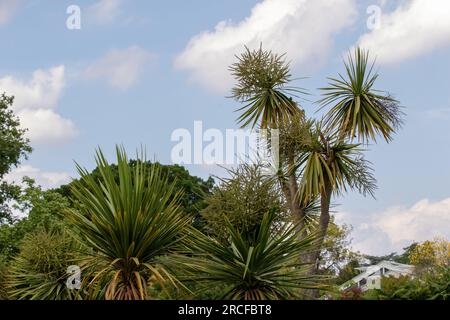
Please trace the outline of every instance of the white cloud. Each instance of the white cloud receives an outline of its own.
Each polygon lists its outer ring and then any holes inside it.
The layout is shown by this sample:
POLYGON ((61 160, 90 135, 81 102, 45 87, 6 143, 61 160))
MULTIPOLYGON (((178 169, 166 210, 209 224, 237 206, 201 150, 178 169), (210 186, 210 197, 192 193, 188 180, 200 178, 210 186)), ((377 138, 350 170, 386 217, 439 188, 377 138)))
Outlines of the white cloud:
POLYGON ((38 185, 42 186, 43 189, 55 188, 63 184, 65 184, 71 181, 71 178, 68 173, 64 172, 51 172, 43 171, 39 169, 29 165, 22 165, 12 171, 5 176, 5 180, 9 183, 21 184, 23 177, 27 176, 34 179, 38 185))
POLYGON ((222 21, 218 23, 213 31, 207 31, 197 35, 192 38, 183 52, 176 57, 175 67, 192 71, 191 79, 210 89, 221 92, 228 90, 232 82, 228 68, 235 60, 235 55, 243 51, 245 45, 251 48, 259 47, 261 42, 265 48, 278 53, 287 53, 287 58, 292 61, 293 66, 302 66, 304 71, 311 71, 316 68, 324 61, 333 42, 332 37, 342 29, 351 25, 356 15, 356 6, 354 0, 264 0, 255 6, 248 17, 237 23, 229 21, 222 21))
POLYGON ((88 15, 94 19, 97 24, 104 25, 113 23, 121 13, 121 7, 124 1, 120 0, 100 0, 88 8, 88 15))
POLYGON ((9 22, 16 12, 18 10, 21 0, 0 0, 0 25, 3 25, 9 22))
POLYGON ((377 57, 377 62, 386 64, 399 62, 416 57, 420 55, 428 53, 437 48, 450 45, 450 1, 446 0, 435 0, 431 1, 423 0, 404 1, 395 11, 386 14, 382 14, 380 28, 371 31, 365 34, 359 39, 358 44, 362 47, 370 49, 377 57))
POLYGON ((0 79, 0 90, 8 95, 12 95, 15 97, 13 109, 20 118, 22 127, 29 129, 27 135, 30 139, 32 143, 48 143, 63 142, 76 136, 77 132, 75 127, 72 121, 62 117, 55 111, 65 85, 64 66, 59 66, 46 70, 37 70, 33 72, 31 80, 26 82, 9 75, 0 79))
POLYGON ((84 72, 85 78, 90 79, 105 78, 112 87, 123 89, 126 89, 134 85, 139 78, 143 70, 143 67, 155 57, 152 54, 145 50, 137 46, 133 46, 125 49, 114 49, 88 67, 84 72))
MULTIPOLYGON (((368 220, 355 227, 353 235, 354 241, 353 248, 363 253, 381 255, 396 251, 401 252, 403 248, 414 242, 421 242, 426 240, 430 240, 438 236, 446 238, 450 238, 450 197, 441 201, 433 202, 427 199, 422 200, 410 207, 398 206, 389 208, 384 211, 372 215, 368 220)), ((347 212, 346 217, 349 216, 347 212)))
POLYGON ((23 127, 28 129, 27 136, 33 142, 58 143, 70 140, 76 137, 78 132, 71 120, 63 118, 52 110, 46 109, 39 109, 31 110, 30 109, 17 112, 23 127))
POLYGON ((0 79, 0 87, 8 93, 15 95, 14 106, 15 110, 34 109, 47 108, 52 109, 56 108, 58 102, 62 91, 65 85, 64 74, 65 70, 64 66, 59 66, 46 70, 37 70, 33 72, 31 81, 25 82, 19 80, 11 76, 7 76, 0 79))

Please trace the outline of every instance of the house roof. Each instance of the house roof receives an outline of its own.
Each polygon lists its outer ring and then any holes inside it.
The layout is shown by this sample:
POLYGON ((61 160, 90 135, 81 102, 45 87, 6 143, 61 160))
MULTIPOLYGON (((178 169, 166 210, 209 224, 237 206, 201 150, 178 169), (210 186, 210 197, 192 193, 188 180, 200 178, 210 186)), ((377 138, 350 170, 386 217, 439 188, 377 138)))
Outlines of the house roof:
POLYGON ((375 265, 357 268, 355 269, 362 271, 362 273, 356 276, 342 285, 341 288, 345 289, 351 283, 357 283, 361 280, 369 277, 375 273, 383 268, 402 274, 410 274, 414 271, 414 266, 395 262, 391 261, 384 260, 375 265))

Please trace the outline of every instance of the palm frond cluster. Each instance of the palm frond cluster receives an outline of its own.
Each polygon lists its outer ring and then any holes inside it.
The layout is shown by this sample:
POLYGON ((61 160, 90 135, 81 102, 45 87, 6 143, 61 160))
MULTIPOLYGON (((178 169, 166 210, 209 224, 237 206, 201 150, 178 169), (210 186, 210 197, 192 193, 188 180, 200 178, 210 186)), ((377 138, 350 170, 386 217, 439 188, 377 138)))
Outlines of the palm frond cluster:
POLYGON ((156 166, 149 170, 144 166, 144 161, 140 161, 134 168, 130 167, 124 150, 119 148, 117 154, 119 181, 115 181, 111 168, 101 150, 97 154, 97 164, 101 174, 101 181, 96 181, 85 169, 77 166, 82 180, 75 185, 74 192, 75 197, 83 206, 83 210, 72 209, 68 211, 70 221, 78 232, 79 239, 90 245, 91 251, 85 262, 90 289, 94 291, 102 291, 106 299, 146 299, 148 279, 153 277, 161 281, 166 277, 171 281, 171 277, 157 261, 158 257, 167 254, 178 245, 189 228, 190 220, 180 212, 179 199, 180 194, 174 190, 174 184, 168 184, 167 178, 162 177, 159 170, 156 166))
POLYGON ((232 90, 232 97, 246 105, 235 111, 243 111, 236 121, 244 127, 250 125, 254 127, 260 119, 260 126, 262 129, 271 128, 276 128, 279 122, 285 119, 296 116, 299 112, 299 110, 296 103, 289 94, 296 96, 304 92, 303 90, 293 87, 287 86, 291 80, 289 66, 286 62, 283 55, 276 55, 269 51, 264 51, 261 46, 258 50, 251 50, 247 48, 242 55, 237 57, 238 61, 230 67, 232 74, 237 81, 237 85, 232 90))
POLYGON ((376 80, 380 76, 373 70, 374 62, 370 65, 369 58, 369 52, 365 51, 361 48, 357 48, 353 56, 349 54, 348 61, 344 63, 346 71, 345 76, 339 74, 339 78, 329 78, 331 82, 328 87, 321 88, 324 96, 319 102, 323 107, 331 106, 325 117, 325 123, 328 127, 335 128, 339 128, 339 133, 341 137, 347 137, 352 139, 357 136, 361 142, 368 142, 370 139, 376 141, 376 135, 381 134, 386 141, 391 141, 393 133, 401 126, 403 122, 402 118, 403 114, 398 101, 388 94, 373 88, 376 80))
POLYGON ((311 236, 300 241, 297 238, 295 224, 285 224, 280 228, 273 229, 273 223, 276 216, 273 211, 265 214, 254 237, 248 237, 231 224, 225 217, 224 229, 229 232, 229 244, 199 234, 195 240, 197 251, 193 251, 188 255, 180 256, 175 259, 187 272, 184 276, 185 281, 195 281, 204 285, 203 288, 213 285, 225 284, 225 289, 220 298, 238 300, 270 300, 303 298, 305 292, 301 289, 319 288, 325 277, 307 275, 307 267, 299 262, 298 255, 310 252, 315 246, 316 237, 311 236))

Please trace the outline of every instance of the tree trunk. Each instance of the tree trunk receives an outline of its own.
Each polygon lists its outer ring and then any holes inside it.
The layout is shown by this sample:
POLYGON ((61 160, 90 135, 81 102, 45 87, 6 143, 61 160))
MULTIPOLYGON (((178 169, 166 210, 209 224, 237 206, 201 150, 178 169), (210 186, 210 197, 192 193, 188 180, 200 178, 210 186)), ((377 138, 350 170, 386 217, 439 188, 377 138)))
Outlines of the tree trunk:
MULTIPOLYGON (((307 235, 305 228, 305 221, 304 223, 305 215, 305 211, 301 204, 301 200, 297 198, 298 189, 299 189, 297 180, 294 169, 286 175, 289 177, 286 181, 281 177, 279 181, 283 192, 287 202, 292 216, 297 224, 297 233, 299 240, 304 239, 307 235)), ((294 165, 294 160, 292 156, 290 156, 288 162, 289 160, 289 166, 291 169, 294 165)))
MULTIPOLYGON (((309 262, 311 265, 308 271, 308 275, 313 275, 318 273, 319 265, 319 261, 320 255, 323 245, 328 229, 330 218, 330 208, 332 192, 332 186, 328 178, 326 176, 325 181, 324 190, 321 194, 321 198, 320 202, 321 212, 319 220, 319 224, 317 233, 318 239, 317 245, 315 250, 311 253, 309 262)), ((306 294, 312 298, 319 298, 319 292, 316 288, 312 290, 307 290, 306 294)))
MULTIPOLYGON (((330 209, 332 190, 332 185, 327 176, 325 178, 324 184, 325 183, 323 192, 321 194, 320 207, 321 211, 319 219, 318 234, 318 240, 316 249, 312 252, 300 255, 299 260, 303 263, 307 263, 311 265, 306 274, 312 275, 317 274, 319 265, 318 264, 320 255, 329 224, 330 218, 330 209)), ((308 236, 305 228, 305 211, 297 194, 299 189, 297 179, 294 171, 287 173, 287 180, 280 178, 280 185, 289 207, 292 216, 297 224, 297 231, 298 239, 301 240, 308 236)), ((306 295, 312 298, 318 298, 319 290, 305 290, 306 295)), ((290 168, 294 166, 294 161, 292 157, 288 159, 290 168)))
POLYGON ((318 261, 320 254, 328 229, 330 218, 330 207, 332 191, 332 187, 330 182, 326 178, 325 185, 325 189, 321 196, 321 214, 319 220, 319 226, 318 231, 319 243, 320 249, 316 250, 314 258, 315 264, 315 272, 318 268, 318 261))

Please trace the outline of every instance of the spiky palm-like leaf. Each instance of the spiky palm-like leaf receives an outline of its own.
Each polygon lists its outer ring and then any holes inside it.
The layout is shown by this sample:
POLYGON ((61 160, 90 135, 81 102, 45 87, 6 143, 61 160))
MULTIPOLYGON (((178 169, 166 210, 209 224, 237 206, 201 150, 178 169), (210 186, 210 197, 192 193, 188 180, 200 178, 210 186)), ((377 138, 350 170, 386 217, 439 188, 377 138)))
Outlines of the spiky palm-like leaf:
POLYGON ((325 116, 325 123, 327 127, 334 129, 339 129, 341 138, 348 137, 352 139, 356 136, 363 142, 368 142, 370 138, 375 141, 378 134, 381 134, 386 141, 391 141, 394 133, 402 124, 402 111, 400 110, 399 103, 389 95, 373 88, 374 84, 378 77, 377 73, 373 71, 374 63, 369 64, 369 53, 357 47, 353 56, 349 55, 347 63, 345 61, 346 76, 339 74, 339 78, 329 78, 331 81, 329 87, 321 88, 324 98, 319 101, 322 108, 332 105, 325 116))
POLYGON ((246 105, 236 110, 242 113, 236 121, 245 127, 250 125, 253 129, 259 120, 261 129, 272 128, 276 128, 279 122, 283 119, 297 115, 300 111, 296 103, 289 94, 294 95, 304 93, 301 89, 287 86, 291 80, 291 76, 289 72, 289 66, 284 59, 284 55, 280 55, 274 54, 270 51, 264 51, 261 46, 258 50, 251 50, 246 47, 246 51, 242 55, 237 57, 238 61, 229 68, 237 81, 237 85, 232 90, 232 97, 246 105))
POLYGON ((315 239, 312 235, 300 241, 296 237, 295 225, 287 224, 282 228, 273 229, 272 225, 274 218, 274 213, 266 213, 263 218, 256 236, 251 240, 244 234, 237 231, 228 220, 223 227, 229 232, 230 243, 226 244, 201 234, 197 235, 196 245, 190 256, 180 256, 178 262, 183 265, 186 280, 202 283, 207 287, 219 284, 225 284, 227 289, 222 298, 237 300, 257 300, 290 299, 301 297, 301 288, 319 288, 321 277, 306 274, 306 265, 299 265, 299 254, 306 254, 315 247, 315 239))
POLYGON ((158 166, 146 167, 143 155, 134 167, 130 166, 123 148, 117 147, 117 163, 120 181, 116 182, 114 173, 101 151, 97 151, 96 160, 101 176, 101 180, 96 180, 84 169, 77 165, 81 180, 74 183, 73 194, 81 204, 81 210, 68 210, 68 217, 73 224, 82 241, 92 247, 84 264, 87 282, 92 295, 99 294, 107 299, 130 300, 147 298, 147 281, 174 281, 172 276, 158 263, 158 257, 168 254, 181 240, 186 233, 190 220, 180 214, 179 195, 174 189, 174 184, 169 184, 166 177, 161 176, 158 166))
POLYGON ((299 195, 303 201, 309 202, 318 196, 326 193, 327 183, 333 192, 339 194, 346 192, 349 189, 355 189, 364 195, 369 194, 373 196, 376 188, 376 181, 372 173, 372 169, 369 162, 364 159, 360 145, 348 143, 341 140, 338 133, 324 134, 319 123, 311 132, 311 138, 309 144, 305 145, 306 150, 299 158, 297 166, 301 169, 301 183, 299 191, 299 195))
POLYGON ((8 298, 7 278, 9 272, 8 267, 8 265, 5 258, 1 257, 0 258, 0 300, 7 300, 8 298))

